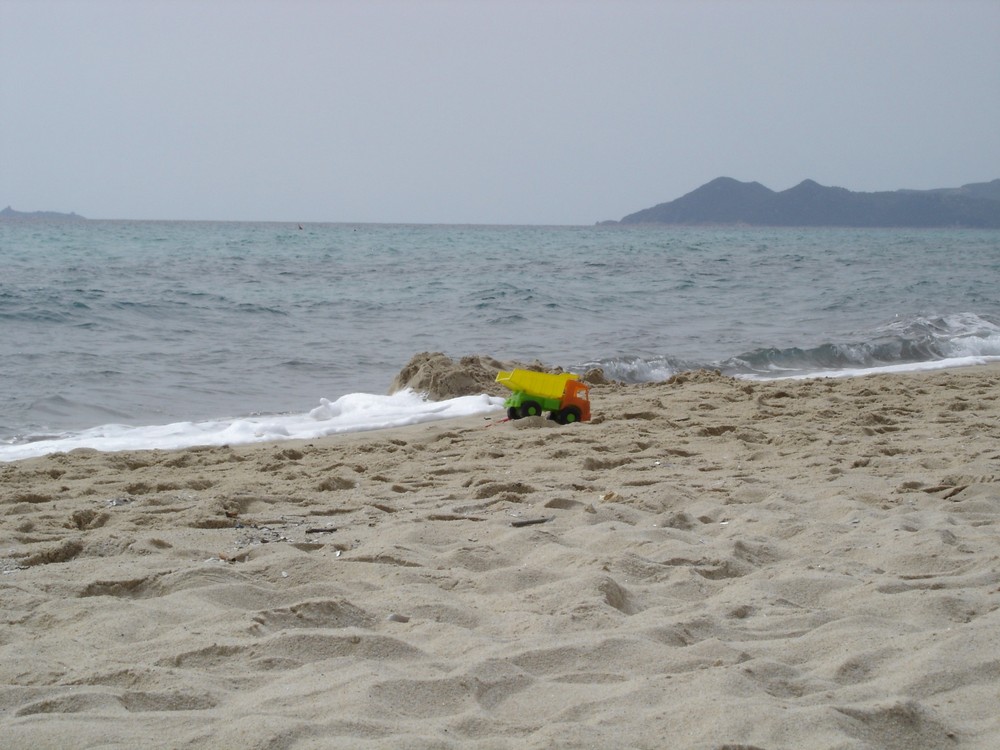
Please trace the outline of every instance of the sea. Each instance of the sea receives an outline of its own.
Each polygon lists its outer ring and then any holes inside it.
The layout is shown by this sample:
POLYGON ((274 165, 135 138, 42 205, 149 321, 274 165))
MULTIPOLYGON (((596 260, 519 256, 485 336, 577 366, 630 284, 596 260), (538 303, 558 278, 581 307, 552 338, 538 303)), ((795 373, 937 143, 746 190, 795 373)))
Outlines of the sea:
POLYGON ((475 354, 560 366, 575 373, 599 366, 609 378, 632 382, 659 381, 681 371, 706 368, 747 379, 834 377, 973 365, 1000 360, 1000 230, 622 226, 498 226, 11 220, 0 222, 0 462, 81 448, 115 450, 247 443, 376 429, 456 416, 502 413, 500 399, 483 395, 434 402, 409 391, 386 395, 394 378, 415 353, 440 351, 454 358, 475 354))

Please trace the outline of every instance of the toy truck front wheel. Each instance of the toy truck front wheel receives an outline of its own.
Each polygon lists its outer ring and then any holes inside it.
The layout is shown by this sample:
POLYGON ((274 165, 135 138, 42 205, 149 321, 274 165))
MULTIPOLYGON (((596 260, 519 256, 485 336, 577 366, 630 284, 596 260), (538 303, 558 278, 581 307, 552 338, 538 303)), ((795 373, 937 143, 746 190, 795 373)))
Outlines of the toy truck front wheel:
POLYGON ((571 405, 552 413, 552 417, 558 424, 568 424, 581 421, 582 416, 582 412, 579 407, 571 405))

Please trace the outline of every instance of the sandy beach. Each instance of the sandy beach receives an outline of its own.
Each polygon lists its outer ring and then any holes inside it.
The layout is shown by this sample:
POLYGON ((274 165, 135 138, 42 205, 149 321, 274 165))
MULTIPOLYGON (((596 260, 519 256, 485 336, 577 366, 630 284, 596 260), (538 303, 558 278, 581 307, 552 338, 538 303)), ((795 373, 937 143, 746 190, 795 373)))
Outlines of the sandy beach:
POLYGON ((693 372, 656 385, 594 385, 592 422, 561 426, 540 417, 508 422, 501 413, 392 430, 255 446, 113 453, 82 450, 0 465, 0 744, 5 748, 693 748, 707 750, 997 748, 1000 742, 1000 366, 924 373, 761 383, 693 372))

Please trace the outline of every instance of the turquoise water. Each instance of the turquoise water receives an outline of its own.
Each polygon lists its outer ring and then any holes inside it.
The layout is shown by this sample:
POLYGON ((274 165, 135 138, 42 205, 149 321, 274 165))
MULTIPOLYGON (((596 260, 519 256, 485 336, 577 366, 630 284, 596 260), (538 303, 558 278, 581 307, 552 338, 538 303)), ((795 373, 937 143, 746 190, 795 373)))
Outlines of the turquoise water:
POLYGON ((577 369, 600 363, 611 376, 636 381, 667 377, 675 371, 706 366, 741 375, 777 376, 1000 355, 1000 231, 615 227, 519 227, 344 225, 97 221, 58 223, 0 221, 0 373, 0 440, 111 423, 147 424, 309 410, 320 400, 354 392, 383 393, 414 352, 433 351, 545 362, 577 369))

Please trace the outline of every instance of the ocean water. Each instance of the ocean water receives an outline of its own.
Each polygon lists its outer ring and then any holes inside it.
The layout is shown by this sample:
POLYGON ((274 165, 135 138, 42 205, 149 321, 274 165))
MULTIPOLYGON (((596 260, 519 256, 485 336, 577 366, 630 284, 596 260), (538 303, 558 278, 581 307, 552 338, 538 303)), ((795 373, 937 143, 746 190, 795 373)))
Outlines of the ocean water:
POLYGON ((392 379, 415 353, 489 354, 502 359, 539 360, 577 371, 599 365, 612 377, 629 381, 660 380, 678 371, 706 367, 743 377, 838 376, 883 369, 916 369, 1000 360, 1000 232, 988 230, 444 226, 102 221, 72 222, 0 221, 0 461, 84 445, 101 448, 160 447, 319 435, 497 409, 496 400, 483 397, 431 405, 408 393, 385 398, 392 379))

